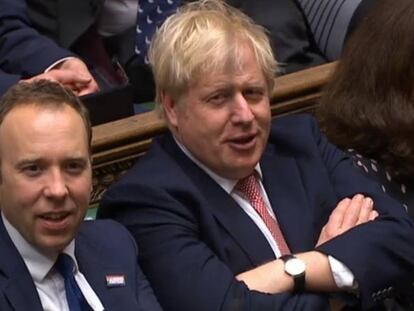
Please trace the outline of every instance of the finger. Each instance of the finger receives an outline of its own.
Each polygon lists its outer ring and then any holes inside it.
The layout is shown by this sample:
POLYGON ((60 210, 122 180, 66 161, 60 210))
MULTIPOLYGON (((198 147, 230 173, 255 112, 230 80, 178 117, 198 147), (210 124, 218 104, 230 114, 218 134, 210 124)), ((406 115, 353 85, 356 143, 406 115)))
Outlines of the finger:
POLYGON ((59 82, 52 76, 41 74, 42 75, 38 75, 21 81, 28 82, 33 82, 41 80, 47 80, 55 82, 59 82))
POLYGON ((332 212, 328 220, 328 221, 322 229, 316 246, 318 246, 322 244, 336 236, 342 233, 340 226, 342 225, 343 217, 349 204, 351 200, 349 198, 345 198, 338 203, 336 207, 332 212))
POLYGON ((99 90, 99 88, 95 80, 92 80, 92 81, 83 87, 79 87, 79 96, 86 95, 92 93, 98 92, 99 90))
POLYGON ((336 207, 332 212, 327 223, 324 227, 325 232, 329 234, 331 234, 336 231, 341 227, 345 213, 351 201, 351 199, 347 198, 345 198, 340 201, 336 207))
POLYGON ((373 210, 370 212, 369 219, 369 221, 372 221, 376 219, 379 215, 379 213, 377 211, 373 210))
POLYGON ((82 75, 74 71, 59 69, 55 69, 43 74, 44 76, 52 78, 64 85, 70 85, 85 86, 89 83, 91 82, 92 78, 93 77, 82 75))
POLYGON ((362 205, 364 200, 364 196, 360 194, 357 194, 352 198, 350 203, 344 215, 342 224, 341 228, 344 230, 348 230, 356 225, 359 217, 362 205))
POLYGON ((363 200, 362 206, 361 208, 359 217, 356 224, 357 225, 367 222, 369 219, 370 214, 373 209, 373 202, 371 198, 367 197, 366 196, 363 200))

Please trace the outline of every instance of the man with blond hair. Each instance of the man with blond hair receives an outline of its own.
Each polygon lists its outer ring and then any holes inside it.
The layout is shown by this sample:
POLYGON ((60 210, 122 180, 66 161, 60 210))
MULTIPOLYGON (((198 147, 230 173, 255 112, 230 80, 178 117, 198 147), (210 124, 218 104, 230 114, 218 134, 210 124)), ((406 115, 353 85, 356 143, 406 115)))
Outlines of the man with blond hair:
POLYGON ((310 116, 295 116, 271 122, 269 97, 273 89, 276 64, 265 31, 240 12, 217 0, 205 0, 187 5, 166 21, 157 34, 150 49, 150 58, 157 87, 157 95, 170 131, 155 141, 151 149, 121 181, 107 191, 98 217, 113 217, 126 225, 142 249, 140 261, 164 309, 178 311, 249 310, 330 310, 330 295, 338 293, 346 296, 344 303, 358 303, 365 310, 393 292, 396 285, 412 274, 414 266, 414 227, 402 207, 356 170, 345 154, 329 143, 319 130, 315 121, 310 116))

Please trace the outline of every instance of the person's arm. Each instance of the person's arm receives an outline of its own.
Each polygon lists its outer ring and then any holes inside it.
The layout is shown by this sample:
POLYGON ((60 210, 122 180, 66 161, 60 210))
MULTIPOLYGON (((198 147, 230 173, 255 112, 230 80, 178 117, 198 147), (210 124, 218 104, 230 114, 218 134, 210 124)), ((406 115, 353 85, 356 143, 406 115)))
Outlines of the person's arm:
POLYGON ((41 74, 35 76, 31 78, 24 80, 28 82, 44 79, 50 80, 58 82, 74 91, 78 96, 80 96, 96 92, 100 89, 99 88, 95 80, 89 71, 86 66, 80 59, 74 58, 70 58, 60 63, 55 67, 41 74))
POLYGON ((21 78, 19 75, 13 74, 9 74, 5 72, 3 72, 0 68, 0 96, 2 96, 10 87, 18 82, 21 78))
MULTIPOLYGON (((373 208, 372 200, 361 195, 355 195, 352 199, 346 198, 340 201, 335 209, 331 214, 327 223, 323 228, 317 244, 317 246, 322 244, 358 225, 375 219, 379 215, 373 208)), ((292 277, 285 273, 283 261, 279 259, 256 268, 237 275, 237 279, 245 282, 250 289, 270 294, 292 291, 294 283, 292 277)), ((317 292, 334 292, 339 290, 332 273, 331 266, 328 256, 317 251, 311 251, 294 255, 304 261, 306 268, 306 290, 317 292)))
MULTIPOLYGON (((298 294, 286 293, 272 295, 264 294, 254 290, 249 290, 245 283, 237 280, 235 274, 225 262, 219 258, 225 254, 216 254, 207 243, 207 239, 214 239, 213 236, 203 236, 202 230, 197 223, 197 208, 184 205, 162 190, 139 184, 128 184, 118 188, 112 188, 109 194, 105 196, 98 213, 98 217, 110 217, 126 225, 135 238, 140 248, 140 262, 163 308, 167 310, 178 311, 202 311, 219 310, 223 311, 244 310, 248 311, 263 310, 309 310, 330 310, 328 295, 307 293, 298 294)), ((193 201, 191 205, 197 204, 193 201)))
POLYGON ((331 256, 343 263, 353 274, 358 284, 358 292, 363 308, 367 308, 375 302, 377 296, 383 297, 385 292, 391 294, 393 290, 401 281, 414 278, 414 225, 407 214, 403 206, 383 192, 379 184, 375 183, 366 176, 359 169, 355 168, 347 155, 328 142, 325 136, 321 134, 315 119, 309 119, 310 123, 312 136, 317 145, 318 150, 329 173, 332 185, 339 197, 347 197, 355 193, 361 193, 372 198, 375 208, 379 215, 375 220, 356 227, 318 246, 315 250, 331 256))
POLYGON ((75 56, 74 54, 60 47, 54 42, 48 38, 38 33, 31 25, 26 13, 27 10, 25 1, 21 0, 0 0, 0 68, 7 73, 18 75, 25 79, 34 77, 34 79, 50 79, 61 83, 71 88, 80 95, 93 92, 98 90, 97 84, 84 63, 78 59, 69 59, 61 63, 51 70, 47 72, 44 71, 55 63, 62 59, 75 56))
MULTIPOLYGON (((141 268, 138 263, 135 268, 136 268, 136 272, 135 276, 136 280, 136 295, 139 306, 139 311, 163 311, 155 295, 153 290, 141 268)), ((136 251, 135 250, 136 258, 137 263, 138 261, 138 255, 139 251, 135 241, 132 236, 128 233, 131 243, 136 251)))

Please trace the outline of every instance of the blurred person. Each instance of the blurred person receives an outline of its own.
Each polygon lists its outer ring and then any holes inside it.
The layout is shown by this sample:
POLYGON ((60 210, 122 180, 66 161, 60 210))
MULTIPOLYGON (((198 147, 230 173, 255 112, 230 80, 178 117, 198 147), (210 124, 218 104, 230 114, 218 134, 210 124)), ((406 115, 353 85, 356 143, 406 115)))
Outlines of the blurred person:
POLYGON ((414 79, 414 71, 411 64, 414 47, 410 29, 414 19, 414 3, 409 0, 403 0, 396 2, 388 0, 380 0, 376 6, 352 37, 341 61, 324 93, 318 112, 322 127, 331 141, 351 154, 357 166, 373 178, 381 182, 383 190, 403 203, 414 220, 414 142, 413 138, 414 122, 414 100, 412 86, 414 79))
MULTIPOLYGON (((357 167, 371 178, 380 183, 383 191, 401 202, 413 220, 414 218, 414 99, 412 89, 412 81, 414 81, 414 72, 412 64, 412 57, 414 50, 410 28, 412 28, 414 17, 414 3, 409 0, 403 0, 396 2, 388 0, 379 0, 372 11, 350 39, 343 57, 323 95, 317 113, 324 131, 330 140, 348 152, 357 167)), ((414 310, 414 290, 412 285, 408 285, 392 300, 388 301, 385 307, 389 310, 414 310)))
POLYGON ((341 56, 345 45, 349 38, 378 0, 329 0, 325 1, 315 0, 296 0, 304 15, 316 45, 328 61, 338 60, 341 56))

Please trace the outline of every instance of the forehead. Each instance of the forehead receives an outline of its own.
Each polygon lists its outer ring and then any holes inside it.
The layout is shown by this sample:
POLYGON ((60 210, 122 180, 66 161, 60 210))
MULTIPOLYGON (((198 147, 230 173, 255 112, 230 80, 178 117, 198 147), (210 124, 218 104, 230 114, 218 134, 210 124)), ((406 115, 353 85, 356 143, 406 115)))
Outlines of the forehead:
POLYGON ((265 84, 265 76, 253 50, 250 46, 244 45, 242 49, 238 51, 235 55, 229 57, 226 61, 216 65, 207 66, 200 73, 190 86, 190 87, 219 87, 224 84, 246 83, 261 84, 265 84))
POLYGON ((72 107, 65 105, 57 107, 53 106, 39 106, 32 104, 28 104, 15 107, 6 115, 0 126, 0 143, 3 156, 8 149, 16 151, 34 151, 37 147, 38 151, 42 148, 51 148, 50 152, 55 151, 53 147, 69 150, 70 148, 77 149, 82 145, 87 146, 87 137, 86 130, 81 117, 72 107))

